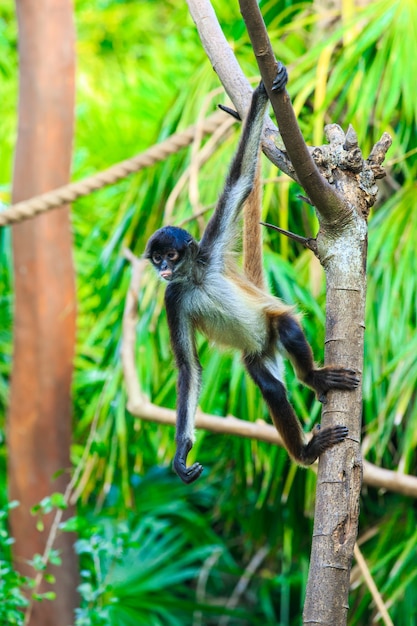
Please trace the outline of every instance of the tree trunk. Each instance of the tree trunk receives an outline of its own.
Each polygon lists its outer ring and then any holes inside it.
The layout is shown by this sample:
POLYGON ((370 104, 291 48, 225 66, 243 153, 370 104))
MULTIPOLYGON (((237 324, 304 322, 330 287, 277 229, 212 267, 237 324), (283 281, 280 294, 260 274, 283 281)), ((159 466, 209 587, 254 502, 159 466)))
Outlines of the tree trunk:
MULTIPOLYGON (((306 148, 287 90, 275 92, 270 89, 276 74, 277 65, 257 0, 238 0, 264 83, 268 93, 293 170, 292 176, 300 183, 316 209, 320 224, 317 240, 306 240, 306 245, 314 250, 325 270, 327 283, 325 364, 349 367, 361 375, 363 368, 363 350, 366 277, 367 216, 377 194, 375 180, 385 175, 381 166, 391 142, 389 135, 384 134, 367 159, 363 159, 354 129, 350 127, 345 134, 338 125, 328 125, 325 130, 329 144, 311 149, 306 148)), ((302 623, 344 626, 347 620, 350 567, 357 533, 362 472, 360 440, 362 399, 360 387, 355 392, 336 390, 329 392, 323 415, 323 426, 342 424, 349 428, 347 440, 320 456, 315 519, 309 577, 302 623)), ((210 48, 209 57, 222 82, 226 84, 216 57, 219 45, 211 46, 209 37, 201 37, 211 31, 206 22, 217 20, 207 0, 187 0, 204 46, 210 48)), ((232 101, 235 94, 230 88, 232 101)))
MULTIPOLYGON (((343 626, 347 624, 350 574, 353 551, 357 536, 362 475, 362 459, 360 450, 362 398, 360 388, 354 392, 329 392, 326 403, 323 407, 322 425, 326 426, 342 423, 349 427, 348 441, 320 457, 317 483, 315 513, 310 565, 304 610, 304 624, 343 626)), ((321 228, 317 240, 320 259, 326 271, 326 318, 325 363, 335 363, 350 367, 360 373, 363 369, 364 322, 365 314, 367 229, 366 219, 361 212, 354 184, 350 190, 346 184, 345 196, 356 209, 341 230, 327 231, 321 228)))
MULTIPOLYGON (((69 480, 68 470, 56 478, 55 473, 70 468, 71 416, 70 392, 75 333, 75 291, 69 210, 67 206, 13 226, 15 302, 14 350, 10 405, 8 420, 8 465, 10 498, 21 502, 11 515, 11 531, 16 540, 14 551, 15 563, 20 572, 33 577, 35 571, 25 562, 44 550, 51 519, 46 517, 44 533, 36 530, 35 521, 30 512, 32 506, 55 491, 63 492, 69 480)), ((20 86, 18 131, 12 197, 14 203, 59 186, 68 182, 71 160, 73 131, 75 62, 72 5, 71 0, 16 0, 19 31, 20 86)), ((52 626, 73 624, 76 604, 77 563, 70 536, 65 534, 56 542, 63 561, 62 567, 54 568, 56 600, 35 603, 30 620, 31 625, 52 626)))

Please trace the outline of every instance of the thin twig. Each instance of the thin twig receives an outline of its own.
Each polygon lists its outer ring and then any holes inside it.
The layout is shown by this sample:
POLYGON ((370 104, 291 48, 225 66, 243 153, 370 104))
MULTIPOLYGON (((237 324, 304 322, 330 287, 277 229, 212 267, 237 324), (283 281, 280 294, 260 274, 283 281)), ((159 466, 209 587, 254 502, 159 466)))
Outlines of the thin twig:
MULTIPOLYGON (((236 607, 240 598, 245 592, 253 576, 268 554, 270 550, 265 546, 257 551, 254 555, 243 573, 236 586, 226 605, 226 609, 232 609, 236 607)), ((224 615, 219 621, 219 626, 227 626, 230 620, 230 616, 224 615)))
MULTIPOLYGON (((210 572, 221 555, 223 550, 219 547, 215 547, 212 554, 206 559, 200 571, 197 583, 196 594, 196 598, 199 603, 203 603, 205 599, 206 586, 210 572)), ((203 615, 201 611, 196 611, 193 617, 193 626, 202 626, 203 615)))
POLYGON ((367 586, 377 607, 385 626, 394 626, 382 597, 378 589, 366 562, 357 543, 356 542, 354 549, 354 555, 357 562, 358 566, 361 571, 367 586))
POLYGON ((278 66, 257 0, 238 0, 242 16, 245 22, 261 75, 269 96, 278 124, 281 136, 299 181, 314 204, 324 218, 334 219, 336 211, 343 212, 345 207, 343 199, 321 174, 313 159, 302 134, 287 90, 279 91, 271 91, 272 83, 275 78, 278 66))
POLYGON ((273 229, 277 231, 281 234, 299 243, 305 247, 313 251, 317 256, 318 252, 317 247, 317 243, 315 238, 306 238, 297 234, 296 234, 272 224, 263 222, 260 222, 260 224, 268 228, 273 229))

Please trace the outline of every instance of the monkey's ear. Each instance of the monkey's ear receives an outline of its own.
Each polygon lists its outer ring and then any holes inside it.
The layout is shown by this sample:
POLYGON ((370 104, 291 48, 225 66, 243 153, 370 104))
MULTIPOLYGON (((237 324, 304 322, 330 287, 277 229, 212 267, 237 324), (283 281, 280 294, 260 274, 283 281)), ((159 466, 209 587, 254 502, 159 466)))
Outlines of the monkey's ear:
POLYGON ((198 243, 195 239, 191 238, 188 242, 187 240, 187 247, 193 256, 197 254, 199 248, 199 244, 198 243))

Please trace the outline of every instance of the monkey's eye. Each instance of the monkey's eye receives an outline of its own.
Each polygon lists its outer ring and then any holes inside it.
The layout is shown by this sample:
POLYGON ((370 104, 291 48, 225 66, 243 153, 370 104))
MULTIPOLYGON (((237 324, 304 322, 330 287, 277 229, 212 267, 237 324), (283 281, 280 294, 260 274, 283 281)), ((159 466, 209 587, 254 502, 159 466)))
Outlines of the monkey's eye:
POLYGON ((178 251, 174 250, 172 250, 167 253, 167 255, 168 259, 172 261, 176 261, 179 257, 178 251))
POLYGON ((157 265, 159 265, 160 264, 162 260, 162 256, 158 253, 153 253, 152 256, 152 262, 157 265))

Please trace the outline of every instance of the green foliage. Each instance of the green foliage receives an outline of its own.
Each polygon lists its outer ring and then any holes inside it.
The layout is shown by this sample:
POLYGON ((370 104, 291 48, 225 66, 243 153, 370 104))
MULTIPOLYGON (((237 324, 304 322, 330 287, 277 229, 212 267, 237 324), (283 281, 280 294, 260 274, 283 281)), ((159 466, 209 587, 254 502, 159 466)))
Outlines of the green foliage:
MULTIPOLYGON (((95 586, 90 582, 90 572, 83 571, 85 580, 78 589, 88 603, 100 602, 102 606, 101 615, 105 614, 110 623, 119 624, 129 623, 129 619, 141 623, 152 622, 156 624, 181 623, 188 611, 183 608, 189 603, 193 607, 192 589, 185 593, 186 588, 184 584, 196 577, 203 560, 209 553, 209 547, 190 551, 183 536, 166 522, 143 518, 133 530, 124 522, 119 524, 112 535, 110 527, 104 533, 111 536, 107 539, 96 534, 91 542, 81 540, 76 543, 77 552, 85 558, 87 557, 97 565, 95 586), (172 618, 178 612, 178 617, 172 618)), ((87 623, 80 612, 78 623, 87 623)))
POLYGON ((392 196, 376 214, 370 225, 370 238, 369 261, 371 276, 368 289, 368 307, 367 318, 368 324, 366 352, 377 357, 370 360, 364 381, 366 414, 368 418, 367 445, 377 463, 398 465, 407 473, 416 474, 416 456, 417 408, 414 391, 417 378, 416 343, 416 299, 417 289, 416 274, 417 268, 413 240, 417 232, 417 222, 414 209, 415 201, 414 186, 404 185, 401 191, 392 196))
MULTIPOLYGON (((166 200, 191 160, 191 150, 183 150, 162 163, 77 202, 72 209, 79 309, 74 399, 74 465, 79 465, 93 423, 93 442, 84 466, 79 517, 72 523, 81 538, 77 546, 82 565, 81 605, 76 626, 107 624, 218 624, 236 585, 254 555, 265 546, 270 553, 240 599, 230 624, 298 624, 309 555, 315 475, 292 466, 285 452, 263 443, 199 432, 194 452, 206 467, 199 484, 186 489, 160 468, 170 466, 173 454, 173 429, 141 422, 126 412, 120 358, 121 318, 131 271, 121 252, 126 245, 140 256, 149 235, 167 219, 177 224, 192 217, 196 210, 185 186, 170 218, 166 214, 166 200), (202 595, 200 588, 205 575, 209 574, 202 595)), ((276 53, 290 68, 289 89, 308 142, 322 144, 325 123, 354 124, 365 157, 384 130, 394 135, 385 179, 380 186, 380 201, 370 219, 364 387, 364 447, 367 459, 386 467, 417 474, 416 343, 417 273, 415 249, 417 226, 414 207, 417 160, 415 146, 417 113, 414 92, 417 53, 416 0, 375 0, 362 9, 331 16, 315 14, 315 3, 269 0, 261 4, 276 53)), ((219 84, 202 49, 184 3, 173 0, 146 2, 76 0, 78 71, 74 178, 79 178, 138 152, 194 122, 204 106, 211 112, 223 96, 210 94, 219 84)), ((397 626, 414 625, 417 567, 415 556, 417 513, 407 498, 367 489, 361 503, 361 528, 367 540, 361 547, 397 626)), ((268 230, 265 234, 265 267, 272 291, 302 311, 303 323, 318 359, 322 357, 324 330, 324 289, 322 273, 313 256, 268 230)), ((142 285, 137 341, 138 372, 142 389, 156 404, 174 408, 176 375, 169 346, 161 287, 148 272, 142 285)), ((204 373, 201 407, 216 416, 230 413, 251 421, 268 416, 257 390, 247 378, 236 355, 218 352, 201 339, 199 346, 204 373)), ((16 31, 13 0, 4 1, 0 10, 0 73, 2 77, 2 123, 0 131, 0 202, 8 202, 16 121, 16 31)), ((265 186, 263 219, 308 236, 316 234, 315 213, 298 198, 299 188, 279 176, 278 183, 265 186)), ((0 411, 6 411, 11 360, 12 278, 10 230, 2 229, 0 241, 0 411)), ((238 136, 238 129, 199 171, 200 203, 210 207, 219 192, 238 136)), ((236 3, 214 3, 225 31, 248 77, 258 72, 236 3)), ((9 546, 2 544, 0 622, 18 624, 22 582, 10 564, 9 546)), ((288 369, 289 394, 307 430, 319 417, 320 408, 309 391, 301 389, 288 369)), ((370 624, 374 616, 369 593, 364 585, 356 585, 351 594, 351 626, 370 624)), ((5 471, 4 419, 1 422, 0 464, 5 471)), ((187 225, 197 237, 202 223, 191 220, 187 225)), ((271 179, 276 171, 264 162, 264 177, 271 179)), ((3 502, 6 498, 4 481, 0 493, 3 502)))
MULTIPOLYGON (((88 523, 81 516, 75 520, 75 526, 82 537, 75 545, 80 556, 82 581, 79 590, 82 597, 82 605, 77 611, 76 626, 114 624, 120 626, 135 624, 173 625, 192 624, 197 612, 205 624, 217 624, 220 615, 229 615, 238 623, 244 623, 242 610, 226 609, 218 599, 227 598, 226 594, 241 572, 220 535, 213 532, 211 519, 202 512, 213 506, 214 490, 203 486, 191 492, 166 472, 154 471, 138 481, 135 490, 138 504, 136 513, 128 515, 123 521, 96 517, 88 523)), ((249 602, 245 612, 246 620, 249 612, 252 624, 258 624, 261 611, 249 602)))
MULTIPOLYGON (((9 626, 23 626, 25 622, 25 613, 30 603, 29 598, 37 603, 46 600, 54 600, 56 596, 54 591, 37 592, 35 578, 19 574, 13 566, 11 556, 11 547, 15 540, 10 536, 8 528, 8 517, 11 510, 20 504, 13 500, 0 509, 0 623, 9 626)), ((46 573, 47 564, 60 565, 61 561, 59 555, 56 550, 51 550, 46 563, 43 557, 37 554, 28 562, 33 568, 34 572, 43 572, 44 580, 54 585, 55 579, 51 574, 46 573)))
POLYGON ((5 0, 0 7, 0 63, 1 99, 2 123, 0 127, 0 206, 9 199, 12 165, 10 157, 16 137, 16 117, 15 113, 17 93, 16 71, 17 67, 17 30, 14 12, 15 8, 13 0, 5 0))
MULTIPOLYGON (((0 414, 2 413, 1 409, 7 406, 9 387, 8 383, 11 363, 12 343, 11 331, 12 319, 12 305, 11 282, 12 266, 10 249, 10 231, 5 229, 0 229, 0 283, 3 287, 0 291, 0 414)), ((3 424, 0 423, 0 442, 4 443, 4 435, 3 424)), ((0 447, 0 463, 4 464, 0 447)))
POLYGON ((23 625, 24 614, 23 609, 28 605, 28 601, 23 592, 24 589, 28 587, 30 581, 16 572, 11 562, 11 547, 13 543, 13 539, 9 534, 7 523, 8 515, 9 511, 17 506, 18 502, 9 502, 0 509, 0 622, 12 626, 19 626, 23 625))
POLYGON ((22 593, 22 588, 28 583, 24 577, 19 576, 9 563, 0 559, 0 617, 1 623, 10 626, 22 626, 24 622, 24 614, 21 610, 28 605, 28 601, 22 593))

